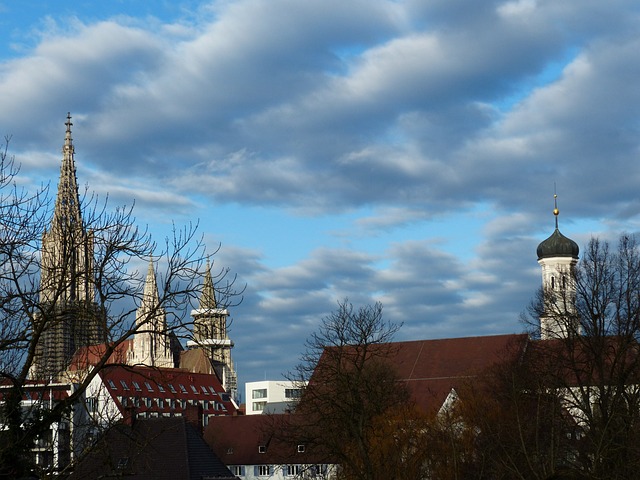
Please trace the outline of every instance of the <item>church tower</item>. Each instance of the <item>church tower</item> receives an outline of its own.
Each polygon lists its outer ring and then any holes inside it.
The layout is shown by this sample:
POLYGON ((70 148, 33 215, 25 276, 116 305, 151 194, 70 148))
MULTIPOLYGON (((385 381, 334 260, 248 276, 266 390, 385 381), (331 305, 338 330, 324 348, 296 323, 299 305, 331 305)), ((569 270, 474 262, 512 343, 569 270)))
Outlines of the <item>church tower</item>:
POLYGON ((207 262, 204 281, 198 310, 192 310, 191 315, 194 320, 194 340, 187 343, 189 348, 203 348, 222 382, 225 389, 235 399, 237 395, 237 377, 231 356, 231 349, 234 345, 227 335, 227 318, 229 314, 227 309, 218 307, 209 262, 207 262))
POLYGON ((150 260, 142 298, 141 303, 136 312, 136 331, 133 341, 133 346, 128 363, 132 365, 143 365, 153 367, 165 367, 170 368, 174 367, 174 363, 170 337, 167 331, 166 314, 159 304, 159 298, 153 260, 150 260))
POLYGON ((70 359, 78 348, 104 342, 106 338, 104 318, 95 302, 95 288, 93 272, 93 232, 87 232, 82 220, 76 175, 74 149, 71 132, 71 117, 68 113, 59 182, 52 221, 49 229, 44 231, 42 238, 40 291, 40 302, 41 310, 34 321, 34 334, 39 336, 31 376, 40 379, 56 379, 66 368, 70 359))
POLYGON ((544 310, 540 318, 540 334, 542 340, 557 338, 566 338, 571 335, 579 333, 579 323, 575 310, 575 290, 574 269, 578 261, 579 247, 574 241, 566 237, 559 231, 558 220, 557 195, 554 195, 554 203, 555 229, 551 236, 539 244, 537 248, 538 261, 542 270, 542 283, 544 302, 544 310))

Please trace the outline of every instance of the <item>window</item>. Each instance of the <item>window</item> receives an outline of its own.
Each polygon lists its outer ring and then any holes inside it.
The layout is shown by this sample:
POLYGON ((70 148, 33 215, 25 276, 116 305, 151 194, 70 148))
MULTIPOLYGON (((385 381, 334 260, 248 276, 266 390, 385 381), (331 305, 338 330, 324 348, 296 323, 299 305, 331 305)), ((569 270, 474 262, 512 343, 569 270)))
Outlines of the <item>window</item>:
POLYGON ((295 399, 300 398, 301 394, 301 389, 290 388, 286 388, 288 389, 285 389, 285 398, 295 399))
POLYGON ((209 395, 209 393, 206 388, 206 386, 202 385, 201 388, 204 395, 209 395))
POLYGON ((152 404, 152 399, 148 397, 146 397, 145 400, 145 404, 147 408, 151 408, 152 404))
POLYGON ((149 392, 153 392, 154 391, 150 383, 149 382, 145 382, 145 385, 147 389, 149 392))
POLYGON ((96 413, 98 409, 98 398, 94 397, 87 397, 86 402, 88 412, 92 413, 96 413))
POLYGON ((120 382, 124 390, 129 390, 129 386, 127 384, 124 380, 121 380, 120 382))
POLYGON ((286 468, 286 476, 297 476, 301 474, 302 470, 301 466, 299 465, 287 465, 286 468))
POLYGON ((164 400, 162 398, 158 398, 157 400, 158 408, 164 408, 164 400))
POLYGON ((187 391, 184 385, 183 384, 179 384, 179 387, 182 392, 186 394, 187 392, 187 391))
POLYGON ((160 384, 157 384, 157 386, 159 390, 159 391, 164 393, 165 391, 164 387, 160 384))
POLYGON ((254 467, 254 475, 259 476, 267 476, 271 475, 271 466, 267 465, 258 465, 254 467))
POLYGON ((297 452, 300 453, 304 453, 305 451, 305 445, 301 444, 300 443, 297 447, 297 452))
POLYGON ((108 380, 108 383, 111 389, 117 389, 116 385, 115 384, 112 380, 108 380))
POLYGON ((267 448, 266 447, 265 445, 260 445, 258 448, 259 453, 263 454, 266 453, 267 448))
POLYGON ((215 395, 216 393, 216 392, 213 386, 209 386, 209 389, 212 395, 215 395))
POLYGON ((240 465, 235 465, 230 467, 231 470, 233 475, 240 476, 244 476, 245 474, 245 467, 240 465))
POLYGON ((199 392, 197 388, 193 385, 191 385, 191 388, 194 394, 199 394, 199 392))
POLYGON ((252 410, 255 411, 263 411, 265 406, 267 402, 253 402, 252 405, 252 410))
POLYGON ((257 399, 266 398, 267 396, 267 390, 266 388, 264 389, 257 389, 252 391, 252 397, 253 399, 257 399))
POLYGON ((176 392, 177 394, 176 390, 172 384, 168 384, 168 386, 171 392, 175 394, 176 392))
POLYGON ((142 390, 140 386, 136 381, 132 381, 132 383, 136 391, 142 391, 142 390))
POLYGON ((118 460, 117 469, 119 470, 123 470, 127 468, 129 464, 129 457, 122 457, 118 460))

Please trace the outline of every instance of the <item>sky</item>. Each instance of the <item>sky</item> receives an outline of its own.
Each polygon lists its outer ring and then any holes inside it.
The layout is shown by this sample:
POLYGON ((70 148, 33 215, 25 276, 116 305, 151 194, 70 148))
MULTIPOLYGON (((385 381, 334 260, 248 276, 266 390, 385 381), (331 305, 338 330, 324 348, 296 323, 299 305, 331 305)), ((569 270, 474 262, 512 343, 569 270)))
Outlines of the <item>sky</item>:
POLYGON ((135 203, 136 218, 160 241, 174 222, 180 225, 196 220, 209 248, 221 246, 214 266, 229 269, 246 288, 242 303, 231 309, 233 354, 241 382, 280 378, 296 364, 308 335, 345 298, 357 306, 382 301, 385 319, 403 324, 396 341, 521 332, 520 316, 542 282, 535 247, 554 231, 553 194, 558 193, 560 230, 583 247, 594 236, 609 240, 640 229, 640 4, 634 0, 559 2, 552 0, 481 1, 473 0, 198 0, 28 1, 0 3, 0 134, 11 136, 9 149, 22 167, 18 181, 26 186, 57 182, 67 111, 72 115, 78 181, 117 205, 135 203))

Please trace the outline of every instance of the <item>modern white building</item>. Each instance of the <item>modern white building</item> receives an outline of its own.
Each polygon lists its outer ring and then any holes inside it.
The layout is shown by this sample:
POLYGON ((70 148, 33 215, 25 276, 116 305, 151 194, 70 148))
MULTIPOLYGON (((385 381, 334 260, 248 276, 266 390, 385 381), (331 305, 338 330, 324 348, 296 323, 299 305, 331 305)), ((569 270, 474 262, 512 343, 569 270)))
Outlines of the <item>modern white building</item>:
POLYGON ((281 413, 291 409, 291 405, 297 401, 301 393, 301 385, 297 382, 282 380, 277 381, 271 380, 251 382, 245 383, 245 392, 246 414, 249 415, 261 414, 267 411, 270 413, 281 413))

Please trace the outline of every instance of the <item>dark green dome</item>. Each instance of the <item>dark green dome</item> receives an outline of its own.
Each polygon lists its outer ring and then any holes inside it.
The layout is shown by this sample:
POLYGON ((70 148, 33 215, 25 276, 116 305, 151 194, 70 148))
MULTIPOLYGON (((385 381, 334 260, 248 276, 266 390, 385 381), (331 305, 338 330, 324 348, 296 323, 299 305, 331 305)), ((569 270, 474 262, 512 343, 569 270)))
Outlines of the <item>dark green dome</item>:
POLYGON ((569 257, 578 258, 579 250, 577 243, 560 233, 559 229, 557 227, 552 235, 538 245, 537 250, 538 259, 553 257, 569 257))

